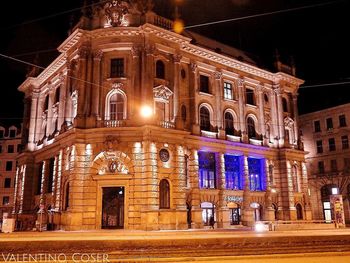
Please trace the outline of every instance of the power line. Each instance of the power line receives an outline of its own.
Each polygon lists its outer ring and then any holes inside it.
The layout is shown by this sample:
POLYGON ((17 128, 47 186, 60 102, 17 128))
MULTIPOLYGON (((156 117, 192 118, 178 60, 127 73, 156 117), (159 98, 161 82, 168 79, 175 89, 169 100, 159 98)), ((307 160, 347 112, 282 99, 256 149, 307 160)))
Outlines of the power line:
POLYGON ((343 85, 350 84, 350 81, 346 81, 344 82, 336 82, 330 83, 318 84, 312 85, 300 86, 300 88, 306 88, 321 87, 332 86, 343 85))
POLYGON ((195 25, 186 26, 183 28, 187 29, 212 25, 224 23, 229 22, 242 20, 271 15, 285 13, 295 11, 312 8, 324 6, 332 4, 339 2, 341 2, 344 0, 339 0, 335 1, 332 1, 324 3, 311 5, 293 8, 286 9, 269 12, 258 14, 251 15, 240 17, 222 20, 204 23, 199 24, 195 25))

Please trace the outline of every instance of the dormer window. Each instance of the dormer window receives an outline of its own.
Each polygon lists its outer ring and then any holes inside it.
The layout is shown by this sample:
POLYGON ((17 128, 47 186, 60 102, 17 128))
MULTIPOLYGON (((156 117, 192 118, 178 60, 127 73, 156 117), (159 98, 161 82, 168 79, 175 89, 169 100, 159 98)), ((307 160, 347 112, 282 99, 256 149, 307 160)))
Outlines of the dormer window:
POLYGON ((159 60, 156 63, 156 78, 161 79, 165 79, 165 65, 163 61, 159 60))
POLYGON ((11 138, 15 138, 16 136, 16 130, 14 129, 10 129, 9 132, 9 137, 11 138))
POLYGON ((122 58, 114 58, 116 59, 111 59, 110 72, 110 77, 113 78, 118 78, 123 77, 125 76, 124 71, 124 59, 122 58))
POLYGON ((200 92, 207 93, 209 93, 209 77, 204 75, 200 75, 200 92))

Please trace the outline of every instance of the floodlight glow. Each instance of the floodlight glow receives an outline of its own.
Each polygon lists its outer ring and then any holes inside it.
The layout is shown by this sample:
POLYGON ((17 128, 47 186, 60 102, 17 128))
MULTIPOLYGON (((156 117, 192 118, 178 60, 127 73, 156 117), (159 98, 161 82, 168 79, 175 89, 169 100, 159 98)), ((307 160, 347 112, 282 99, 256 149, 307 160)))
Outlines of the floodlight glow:
POLYGON ((265 225, 261 223, 256 223, 255 226, 255 231, 258 232, 262 232, 266 231, 265 225))
POLYGON ((148 118, 152 116, 153 112, 152 108, 149 106, 145 105, 141 107, 141 116, 145 118, 148 118))
POLYGON ((333 196, 334 195, 338 194, 338 188, 333 188, 331 189, 332 191, 333 196))

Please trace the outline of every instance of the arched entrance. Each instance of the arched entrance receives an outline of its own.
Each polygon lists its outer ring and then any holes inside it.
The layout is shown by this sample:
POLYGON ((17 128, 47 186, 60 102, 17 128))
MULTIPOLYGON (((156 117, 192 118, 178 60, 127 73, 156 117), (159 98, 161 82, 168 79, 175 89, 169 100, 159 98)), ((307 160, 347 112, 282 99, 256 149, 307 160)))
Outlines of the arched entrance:
POLYGON ((124 227, 124 187, 103 187, 102 218, 102 229, 120 229, 124 227))
POLYGON ((253 210, 254 221, 262 221, 263 219, 263 210, 262 206, 258 203, 252 203, 251 202, 250 207, 254 209, 253 210))
POLYGON ((186 204, 187 210, 187 221, 188 227, 190 230, 192 221, 191 211, 191 207, 190 203, 187 202, 186 204))
POLYGON ((297 221, 298 220, 303 220, 303 213, 302 209, 303 210, 301 205, 298 203, 296 206, 297 221))
POLYGON ((201 203, 202 213, 202 221, 205 226, 209 226, 209 221, 211 216, 214 216, 214 220, 216 221, 215 206, 213 203, 207 202, 203 202, 201 203))
POLYGON ((236 203, 232 202, 231 202, 227 204, 228 209, 229 207, 230 215, 230 225, 239 225, 241 221, 241 212, 240 205, 236 203))

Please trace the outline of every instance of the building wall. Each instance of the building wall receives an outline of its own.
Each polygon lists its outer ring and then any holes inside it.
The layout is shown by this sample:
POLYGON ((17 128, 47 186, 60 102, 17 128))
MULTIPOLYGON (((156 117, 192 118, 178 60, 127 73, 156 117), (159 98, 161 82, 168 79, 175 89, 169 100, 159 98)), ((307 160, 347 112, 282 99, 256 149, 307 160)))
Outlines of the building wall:
POLYGON ((310 176, 310 185, 313 208, 313 215, 315 219, 324 220, 324 214, 321 193, 321 188, 328 184, 333 184, 338 188, 343 196, 344 201, 345 215, 346 220, 350 221, 349 206, 349 202, 348 198, 350 179, 349 168, 346 163, 346 159, 350 159, 350 152, 348 142, 349 136, 350 104, 345 104, 339 106, 307 114, 300 116, 300 122, 304 143, 305 149, 308 153, 306 159, 310 176), (333 137, 335 141, 335 150, 330 149, 329 142, 333 137), (322 152, 317 152, 317 141, 322 141, 322 152), (327 119, 332 119, 333 128, 327 127, 327 119), (342 128, 339 117, 344 116, 345 122, 342 128), (315 122, 319 122, 320 126, 319 132, 315 130, 315 122), (320 171, 319 166, 319 162, 324 163, 324 170, 320 171), (336 162, 336 166, 331 167, 331 161, 336 162))
POLYGON ((5 212, 9 214, 7 215, 11 215, 14 204, 14 192, 15 188, 16 168, 16 159, 21 148, 21 132, 19 128, 15 126, 6 127, 4 126, 0 126, 0 218, 1 220, 5 212))
POLYGON ((19 215, 35 220, 40 207, 44 207, 44 220, 68 230, 101 228, 101 211, 103 187, 125 186, 124 219, 124 229, 184 229, 190 227, 203 228, 203 202, 215 204, 215 214, 218 227, 229 227, 229 206, 241 206, 242 224, 251 225, 254 221, 254 204, 262 207, 262 219, 275 220, 275 213, 272 204, 276 205, 277 219, 297 220, 296 204, 300 204, 303 219, 310 219, 307 191, 307 175, 304 159, 304 152, 298 135, 297 90, 302 81, 283 73, 271 73, 253 66, 190 43, 190 38, 168 31, 163 25, 173 23, 152 13, 146 13, 147 23, 132 27, 110 27, 98 28, 96 20, 89 29, 77 29, 58 49, 63 53, 35 79, 28 79, 18 88, 26 94, 27 102, 31 102, 27 150, 19 159, 19 176, 22 187, 17 197, 21 204, 19 215), (238 190, 225 189, 225 154, 239 155, 241 159, 240 168, 243 186, 238 190), (198 152, 215 153, 216 187, 200 187, 199 176, 201 168, 198 152), (249 187, 250 174, 248 164, 249 156, 262 160, 261 174, 264 188, 253 192, 249 187), (160 208, 159 187, 162 179, 167 179, 170 189, 170 206, 165 209, 160 208), (112 59, 123 59, 123 69, 118 76, 111 76, 112 59), (113 99, 123 98, 123 105, 117 103, 121 112, 116 119, 112 119, 113 99), (225 97, 224 82, 232 84, 233 98, 225 97), (139 113, 144 106, 149 106, 153 111, 152 116, 144 117, 139 113), (232 113, 234 130, 229 130, 225 116, 227 112, 232 113), (161 161, 160 149, 167 149, 171 155, 169 161, 161 161), (160 60, 164 65, 164 74, 157 75, 157 66, 160 60), (201 87, 201 76, 205 76, 209 82, 208 89, 201 87), (249 130, 247 122, 250 117, 256 128, 249 130), (253 102, 246 101, 252 92, 253 102), (117 170, 111 170, 111 164, 118 166, 117 170), (208 117, 204 116, 204 111, 210 112, 208 117))

